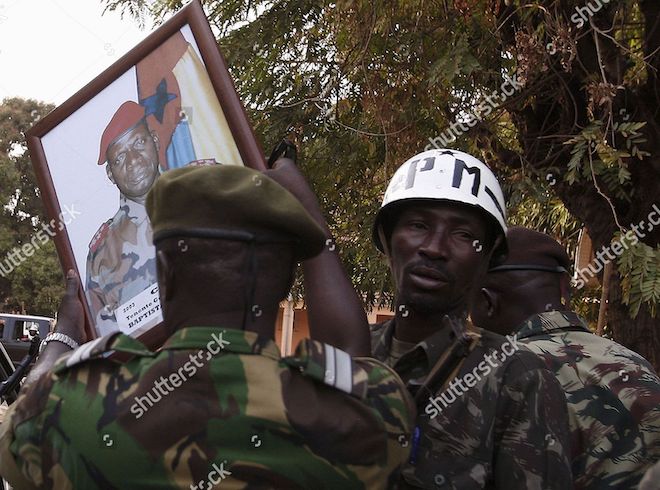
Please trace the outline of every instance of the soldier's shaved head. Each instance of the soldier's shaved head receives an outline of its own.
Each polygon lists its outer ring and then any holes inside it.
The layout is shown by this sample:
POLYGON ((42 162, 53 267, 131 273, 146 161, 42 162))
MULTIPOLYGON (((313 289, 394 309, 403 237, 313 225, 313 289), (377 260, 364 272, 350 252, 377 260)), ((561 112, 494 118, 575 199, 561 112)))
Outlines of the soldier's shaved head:
POLYGON ((550 236, 521 227, 515 227, 508 230, 509 255, 504 263, 491 269, 483 279, 481 287, 474 295, 471 307, 471 317, 478 326, 504 335, 510 333, 525 320, 533 315, 547 311, 564 309, 565 305, 569 298, 569 259, 563 247, 550 236))
POLYGON ((562 309, 562 290, 566 290, 568 278, 559 275, 541 271, 509 271, 487 274, 482 283, 482 287, 475 295, 471 309, 471 316, 476 325, 503 335, 510 334, 519 324, 532 315, 553 309, 562 309))
POLYGON ((292 284, 295 263, 292 244, 259 244, 254 248, 256 270, 248 271, 245 266, 250 260, 250 245, 240 241, 181 236, 168 238, 158 241, 156 255, 161 301, 165 323, 172 332, 182 326, 214 324, 240 327, 247 312, 245 328, 272 338, 280 301, 285 298, 292 284), (251 286, 251 277, 256 274, 253 295, 244 294, 251 286))

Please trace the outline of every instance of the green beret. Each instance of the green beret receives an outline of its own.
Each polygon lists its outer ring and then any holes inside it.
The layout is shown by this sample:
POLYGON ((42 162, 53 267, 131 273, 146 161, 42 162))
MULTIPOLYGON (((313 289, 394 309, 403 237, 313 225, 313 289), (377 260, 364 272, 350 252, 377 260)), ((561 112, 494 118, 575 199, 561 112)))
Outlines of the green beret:
POLYGON ((170 235, 213 236, 214 231, 232 232, 237 236, 254 236, 257 241, 291 241, 297 260, 304 260, 320 253, 325 243, 325 235, 322 229, 307 212, 297 198, 279 184, 262 173, 246 167, 231 165, 215 165, 211 166, 190 166, 167 171, 160 176, 147 196, 146 207, 153 231, 154 243, 170 235), (275 235, 281 240, 272 239, 275 235))
POLYGON ((563 246, 550 236, 524 227, 512 227, 507 230, 508 254, 506 260, 496 267, 490 269, 489 272, 499 272, 517 270, 532 270, 561 273, 570 271, 570 260, 563 246))

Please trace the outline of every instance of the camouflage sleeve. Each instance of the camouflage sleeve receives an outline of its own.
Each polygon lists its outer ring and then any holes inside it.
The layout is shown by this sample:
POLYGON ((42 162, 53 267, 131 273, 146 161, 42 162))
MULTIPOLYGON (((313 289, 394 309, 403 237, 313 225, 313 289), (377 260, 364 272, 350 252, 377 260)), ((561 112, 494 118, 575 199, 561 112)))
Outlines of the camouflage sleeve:
POLYGON ((22 489, 36 489, 38 487, 26 479, 21 472, 19 460, 12 451, 16 437, 12 420, 15 412, 16 402, 7 410, 5 422, 0 425, 0 476, 10 484, 13 488, 22 489))
POLYGON ((43 466, 41 437, 46 405, 53 382, 53 376, 49 373, 45 373, 42 377, 31 384, 19 397, 7 412, 4 422, 0 426, 0 475, 15 489, 31 489, 44 488, 43 466))
POLYGON ((386 488, 392 488, 398 479, 401 466, 407 461, 410 451, 410 441, 416 415, 416 409, 413 401, 405 385, 395 371, 383 363, 372 358, 355 358, 368 373, 368 381, 367 402, 373 409, 377 411, 382 419, 387 439, 387 460, 386 465, 390 470, 386 488))
POLYGON ((114 319, 114 315, 109 316, 105 311, 106 302, 107 303, 103 289, 93 278, 95 277, 93 261, 94 255, 90 249, 87 260, 86 269, 85 293, 90 309, 91 316, 94 322, 95 329, 100 335, 104 335, 117 329, 117 325, 114 319))
POLYGON ((496 488, 556 490, 572 489, 572 476, 570 460, 570 444, 567 407, 564 394, 556 378, 546 369, 533 362, 513 362, 506 375, 498 403, 497 424, 495 430, 495 443, 496 453, 494 457, 496 488))
POLYGON ((92 318, 96 321, 98 321, 100 317, 100 312, 105 305, 102 289, 100 287, 93 279, 93 251, 89 251, 86 263, 86 269, 85 292, 89 305, 92 318))

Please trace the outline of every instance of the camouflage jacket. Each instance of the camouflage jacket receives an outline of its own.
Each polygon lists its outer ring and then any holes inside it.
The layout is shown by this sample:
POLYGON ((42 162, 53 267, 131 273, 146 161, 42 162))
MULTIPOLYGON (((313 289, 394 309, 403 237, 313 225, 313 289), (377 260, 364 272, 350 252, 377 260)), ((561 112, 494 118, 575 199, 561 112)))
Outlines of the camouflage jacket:
POLYGON ((221 481, 221 489, 386 489, 397 479, 399 467, 408 455, 414 408, 403 383, 391 369, 370 358, 353 358, 339 349, 310 340, 302 340, 294 356, 282 358, 275 343, 252 332, 196 326, 175 332, 159 352, 151 352, 135 339, 119 333, 97 339, 62 357, 52 371, 31 384, 13 405, 0 429, 0 473, 19 490, 35 488, 56 489, 147 489, 162 488, 209 489, 221 481), (113 350, 123 356, 123 362, 107 356, 113 350))
MULTIPOLYGON (((418 411, 410 459, 403 469, 400 488, 490 489, 571 489, 571 473, 569 457, 569 440, 566 404, 558 382, 535 355, 517 344, 514 336, 508 339, 468 324, 465 328, 476 339, 464 360, 443 383, 431 385, 432 396, 425 397, 418 411)), ((456 337, 452 329, 441 328, 393 363, 390 355, 395 323, 391 320, 382 324, 372 325, 372 347, 374 357, 392 365, 412 392, 416 391, 429 372, 455 343, 456 337)))
POLYGON ((104 335, 118 329, 114 312, 117 308, 157 282, 156 271, 155 250, 152 243, 152 231, 145 207, 122 196, 119 209, 115 216, 102 225, 91 240, 87 260, 85 289, 92 315, 99 333, 104 335))
POLYGON ((518 330, 519 341, 539 355, 561 383, 567 396, 572 443, 573 471, 576 489, 635 489, 645 471, 660 458, 660 380, 652 367, 644 358, 611 340, 592 334, 581 317, 570 311, 551 311, 530 317, 518 330))

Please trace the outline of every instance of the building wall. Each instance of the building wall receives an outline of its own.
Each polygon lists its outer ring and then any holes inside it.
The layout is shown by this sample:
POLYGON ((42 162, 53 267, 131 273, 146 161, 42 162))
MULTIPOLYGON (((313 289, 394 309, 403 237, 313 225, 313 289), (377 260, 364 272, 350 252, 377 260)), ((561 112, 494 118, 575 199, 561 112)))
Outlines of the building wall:
MULTIPOLYGON (((298 343, 304 338, 310 338, 307 312, 302 303, 294 304, 290 301, 285 301, 280 306, 280 310, 277 319, 275 334, 275 340, 283 355, 293 354, 298 343), (285 320, 285 315, 289 321, 288 329, 285 320), (294 315, 291 323, 291 312, 294 315)), ((387 320, 393 317, 394 313, 391 309, 383 308, 375 308, 367 313, 368 323, 379 323, 387 320)))

